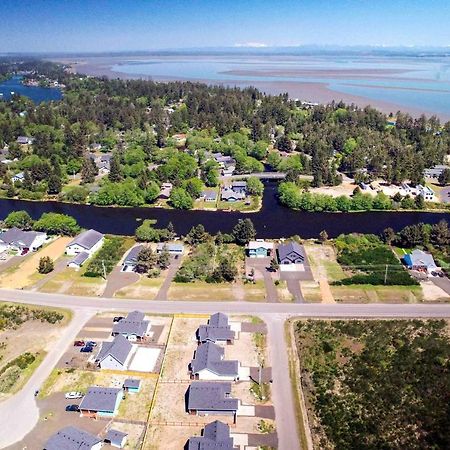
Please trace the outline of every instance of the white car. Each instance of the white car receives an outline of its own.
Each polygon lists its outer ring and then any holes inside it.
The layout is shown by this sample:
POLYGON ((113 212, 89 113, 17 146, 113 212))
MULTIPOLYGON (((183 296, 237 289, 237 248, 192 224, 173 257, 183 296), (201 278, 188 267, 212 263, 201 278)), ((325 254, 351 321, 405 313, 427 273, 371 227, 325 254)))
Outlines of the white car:
POLYGON ((68 399, 79 399, 83 397, 83 394, 79 392, 69 392, 65 394, 65 398, 68 399))

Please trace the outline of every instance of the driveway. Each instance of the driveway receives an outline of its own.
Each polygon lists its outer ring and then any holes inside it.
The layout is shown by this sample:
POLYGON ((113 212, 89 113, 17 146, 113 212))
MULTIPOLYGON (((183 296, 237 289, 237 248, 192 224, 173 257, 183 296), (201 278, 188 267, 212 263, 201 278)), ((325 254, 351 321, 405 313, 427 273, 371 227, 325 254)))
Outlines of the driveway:
POLYGON ((120 265, 115 267, 109 275, 107 279, 107 283, 104 291, 101 297, 113 297, 116 292, 121 289, 129 285, 134 283, 139 280, 139 275, 134 272, 122 272, 121 270, 122 266, 120 265))
POLYGON ((437 277, 429 277, 429 281, 430 280, 437 286, 443 290, 450 296, 450 279, 446 277, 441 277, 443 278, 437 277))
POLYGON ((85 323, 92 315, 94 311, 87 309, 75 311, 72 319, 52 348, 23 388, 15 395, 0 403, 0 419, 1 429, 5 431, 0 433, 0 448, 4 448, 14 443, 22 440, 36 425, 39 419, 39 411, 34 392, 40 388, 60 359, 68 346, 72 344, 72 342, 85 323))
POLYGON ((286 284, 289 291, 293 297, 294 298, 294 302, 299 303, 303 303, 305 302, 300 286, 300 282, 298 278, 289 278, 287 279, 286 280, 286 284))
POLYGON ((37 282, 32 286, 31 285, 31 290, 38 290, 45 284, 50 280, 63 271, 67 268, 67 264, 70 259, 65 257, 62 257, 57 260, 54 266, 54 270, 48 274, 43 278, 37 282))
POLYGON ((450 186, 449 186, 442 188, 440 192, 440 198, 441 202, 446 203, 450 203, 450 186))
POLYGON ((278 302, 278 293, 273 281, 272 274, 273 273, 266 269, 270 266, 271 259, 273 259, 269 257, 265 258, 250 258, 246 257, 245 263, 246 267, 246 275, 253 269, 261 275, 262 275, 264 281, 266 293, 266 300, 269 302, 274 303, 278 302))
POLYGON ((167 300, 167 295, 170 285, 174 278, 181 264, 182 259, 181 257, 175 258, 177 257, 172 257, 170 265, 165 279, 154 300, 167 300))

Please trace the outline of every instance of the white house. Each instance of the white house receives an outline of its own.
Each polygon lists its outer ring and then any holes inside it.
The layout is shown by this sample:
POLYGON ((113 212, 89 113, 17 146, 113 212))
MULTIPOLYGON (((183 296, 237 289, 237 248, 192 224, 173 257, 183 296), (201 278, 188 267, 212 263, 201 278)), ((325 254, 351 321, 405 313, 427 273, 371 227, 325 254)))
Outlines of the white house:
POLYGON ((47 238, 47 234, 42 232, 28 231, 23 231, 16 227, 12 228, 0 233, 0 243, 3 243, 3 247, 7 246, 9 248, 17 251, 22 254, 26 254, 30 251, 35 251, 43 245, 47 238))
POLYGON ((20 172, 16 174, 11 178, 11 179, 13 183, 20 182, 22 182, 24 179, 24 172, 20 172))
POLYGON ((116 335, 113 341, 104 341, 96 358, 96 362, 99 367, 103 369, 118 370, 127 370, 133 354, 133 345, 122 335, 116 335))
POLYGON ((435 199, 435 195, 433 190, 429 187, 428 186, 418 185, 417 187, 418 195, 422 195, 423 199, 427 201, 432 201, 435 199))
POLYGON ((66 250, 66 254, 70 256, 74 256, 84 252, 88 253, 90 256, 98 250, 102 245, 104 241, 104 235, 97 231, 92 229, 90 229, 81 233, 77 236, 67 245, 66 250))
POLYGON ((81 252, 76 255, 73 259, 68 262, 67 266, 71 268, 75 268, 78 271, 89 258, 89 253, 85 252, 81 252))

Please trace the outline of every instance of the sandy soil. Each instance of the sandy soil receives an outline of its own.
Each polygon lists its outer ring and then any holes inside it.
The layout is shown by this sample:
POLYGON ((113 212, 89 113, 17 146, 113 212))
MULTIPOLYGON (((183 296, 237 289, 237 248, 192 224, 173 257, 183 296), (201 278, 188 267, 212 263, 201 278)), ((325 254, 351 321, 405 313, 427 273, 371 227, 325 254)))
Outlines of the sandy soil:
POLYGON ((240 333, 239 338, 235 340, 233 345, 229 345, 225 346, 225 359, 232 360, 239 360, 242 366, 247 367, 245 366, 253 367, 258 365, 258 361, 256 351, 256 347, 253 339, 254 333, 240 333))
POLYGON ((64 254, 66 245, 73 239, 70 237, 60 237, 55 240, 37 252, 31 255, 31 257, 25 259, 23 263, 18 266, 17 269, 10 273, 6 272, 0 279, 0 286, 3 287, 19 289, 23 288, 30 284, 30 277, 36 273, 40 258, 48 255, 51 259, 55 260, 64 254))
POLYGON ((442 299, 448 300, 448 294, 443 290, 439 287, 435 285, 432 281, 424 281, 419 284, 421 285, 424 298, 425 301, 433 301, 444 300, 442 299))
POLYGON ((178 450, 183 448, 187 440, 192 436, 200 436, 201 434, 202 426, 195 427, 193 426, 150 426, 148 430, 146 442, 143 450, 158 450, 162 449, 167 450, 178 450))

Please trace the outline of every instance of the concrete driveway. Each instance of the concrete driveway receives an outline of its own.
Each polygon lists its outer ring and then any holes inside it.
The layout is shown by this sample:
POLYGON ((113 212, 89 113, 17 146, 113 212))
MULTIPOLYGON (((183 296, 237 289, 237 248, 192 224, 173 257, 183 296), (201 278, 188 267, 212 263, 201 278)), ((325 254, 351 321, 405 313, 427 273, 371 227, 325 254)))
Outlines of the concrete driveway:
POLYGON ((264 281, 266 293, 266 300, 273 303, 278 302, 278 293, 273 281, 272 274, 267 268, 270 266, 271 259, 273 259, 269 257, 265 258, 250 258, 246 257, 245 263, 246 271, 247 276, 252 269, 255 271, 255 275, 260 274, 264 281))
POLYGON ((440 198, 441 202, 446 203, 450 203, 450 186, 449 186, 442 188, 440 192, 440 198))
POLYGON ((121 270, 122 266, 120 265, 115 267, 109 275, 107 279, 107 283, 104 291, 101 297, 113 297, 116 292, 121 289, 129 285, 134 283, 139 280, 139 275, 134 272, 122 272, 121 270))
POLYGON ((182 260, 181 255, 177 258, 172 256, 171 260, 166 277, 155 298, 155 300, 167 300, 167 296, 170 285, 174 278, 181 264, 182 260))
POLYGON ((445 277, 439 278, 441 277, 429 277, 429 281, 430 280, 437 286, 447 293, 450 297, 450 282, 449 278, 445 277))
MULTIPOLYGON (((14 443, 22 440, 36 425, 39 419, 39 411, 34 394, 41 386, 48 377, 55 366, 64 353, 66 349, 72 342, 85 323, 93 314, 92 310, 83 309, 81 310, 76 310, 70 323, 65 329, 58 340, 52 344, 53 346, 21 391, 0 404, 0 423, 2 432, 0 432, 0 448, 4 448, 14 443)), ((33 446, 29 448, 37 448, 33 446)))

